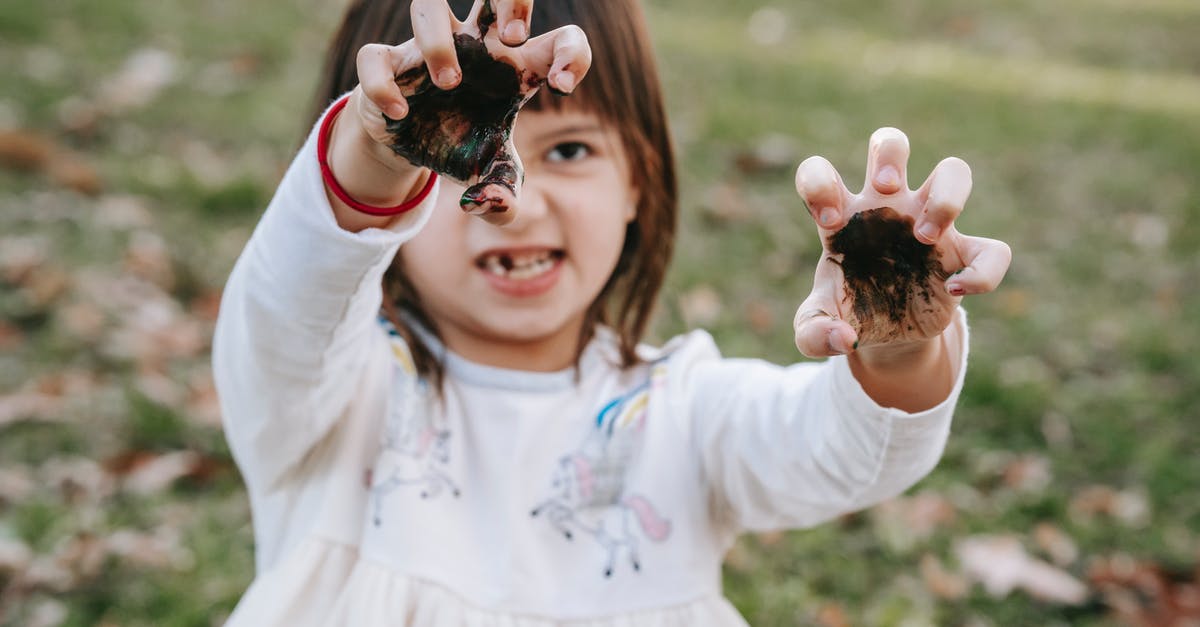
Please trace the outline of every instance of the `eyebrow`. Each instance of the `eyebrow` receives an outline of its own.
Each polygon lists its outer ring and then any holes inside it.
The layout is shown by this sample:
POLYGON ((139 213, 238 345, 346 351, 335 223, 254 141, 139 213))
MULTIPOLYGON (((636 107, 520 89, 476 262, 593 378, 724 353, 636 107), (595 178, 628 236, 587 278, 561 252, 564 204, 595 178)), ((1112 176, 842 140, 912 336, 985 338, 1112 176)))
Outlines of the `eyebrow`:
POLYGON ((544 140, 548 138, 561 135, 578 134, 597 132, 603 133, 604 127, 597 123, 587 123, 585 124, 574 124, 559 128, 557 128, 539 133, 534 136, 534 140, 544 140))

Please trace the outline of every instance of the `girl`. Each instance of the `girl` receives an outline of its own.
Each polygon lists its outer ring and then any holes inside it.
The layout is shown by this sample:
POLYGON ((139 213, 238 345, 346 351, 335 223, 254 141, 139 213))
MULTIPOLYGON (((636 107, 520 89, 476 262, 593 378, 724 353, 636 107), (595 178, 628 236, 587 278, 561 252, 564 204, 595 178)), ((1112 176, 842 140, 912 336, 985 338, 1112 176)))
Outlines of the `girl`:
POLYGON ((850 193, 827 160, 812 158, 800 165, 796 182, 826 244, 812 293, 799 308, 794 329, 802 353, 831 359, 783 368, 752 360, 721 359, 709 335, 697 330, 658 349, 639 345, 671 251, 676 207, 674 164, 648 37, 636 0, 479 0, 475 2, 360 0, 351 6, 331 53, 321 103, 333 100, 290 169, 228 280, 215 339, 214 362, 229 442, 249 488, 257 545, 257 576, 229 621, 229 625, 743 625, 720 591, 721 556, 741 531, 810 526, 898 494, 929 471, 940 456, 965 370, 967 335, 959 300, 994 288, 1009 265, 1004 243, 960 235, 953 226, 970 190, 970 170, 949 158, 915 192, 906 186, 907 139, 892 128, 872 136, 866 189, 850 193), (518 108, 541 82, 569 97, 537 92, 506 135, 512 112, 458 96, 504 73, 471 82, 484 66, 516 76, 498 101, 518 108), (457 182, 414 163, 466 174, 457 182))

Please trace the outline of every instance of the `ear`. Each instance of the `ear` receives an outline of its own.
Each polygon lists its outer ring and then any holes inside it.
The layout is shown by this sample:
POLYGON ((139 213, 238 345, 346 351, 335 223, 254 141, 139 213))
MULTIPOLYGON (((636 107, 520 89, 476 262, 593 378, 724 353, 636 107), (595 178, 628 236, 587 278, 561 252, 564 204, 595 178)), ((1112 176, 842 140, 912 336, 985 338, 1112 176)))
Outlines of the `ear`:
POLYGON ((635 187, 631 186, 630 193, 630 197, 627 201, 626 213, 624 217, 626 225, 631 223, 637 218, 637 209, 640 202, 640 191, 635 187))

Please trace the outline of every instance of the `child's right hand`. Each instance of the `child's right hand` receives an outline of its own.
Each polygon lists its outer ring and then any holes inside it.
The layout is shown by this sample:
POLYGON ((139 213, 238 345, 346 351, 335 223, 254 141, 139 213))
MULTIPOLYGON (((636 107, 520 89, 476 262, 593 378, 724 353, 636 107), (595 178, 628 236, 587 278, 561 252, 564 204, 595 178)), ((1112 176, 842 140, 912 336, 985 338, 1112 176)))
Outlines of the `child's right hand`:
MULTIPOLYGON (((512 208, 523 174, 510 136, 515 114, 544 81, 557 91, 570 94, 591 65, 591 51, 582 29, 568 25, 528 40, 530 14, 533 0, 477 0, 465 22, 457 20, 444 0, 413 0, 411 7, 414 39, 397 46, 370 44, 360 49, 357 59, 359 81, 347 105, 353 124, 338 124, 334 132, 330 160, 336 177, 353 196, 355 192, 342 176, 355 176, 349 165, 339 169, 336 163, 375 163, 371 172, 388 180, 378 182, 390 186, 397 180, 408 181, 402 188, 410 191, 421 181, 421 165, 462 182, 479 182, 468 189, 461 202, 463 208, 499 225, 515 218, 512 208), (358 147, 358 158, 342 154, 345 147, 358 147)), ((379 198, 381 188, 366 192, 379 198)))

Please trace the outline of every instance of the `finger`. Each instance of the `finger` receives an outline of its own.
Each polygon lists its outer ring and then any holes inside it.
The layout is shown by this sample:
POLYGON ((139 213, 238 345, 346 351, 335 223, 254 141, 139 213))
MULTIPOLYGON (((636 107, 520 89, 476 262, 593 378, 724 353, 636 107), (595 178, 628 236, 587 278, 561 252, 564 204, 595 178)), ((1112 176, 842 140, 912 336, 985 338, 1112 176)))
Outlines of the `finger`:
POLYGON ((528 39, 530 31, 530 18, 532 6, 532 0, 494 0, 495 11, 497 20, 497 25, 501 42, 511 46, 517 46, 522 44, 528 39))
POLYGON ((895 128, 885 127, 879 129, 872 134, 869 143, 865 190, 873 188, 880 194, 888 195, 907 189, 906 167, 910 152, 908 138, 903 132, 895 128))
POLYGON ((415 41, 425 61, 434 84, 443 89, 451 89, 457 86, 461 80, 461 71, 454 48, 453 27, 456 21, 444 0, 413 0, 411 7, 411 17, 415 41))
POLYGON ((361 91, 363 96, 358 103, 360 111, 365 114, 364 120, 378 121, 380 113, 386 114, 389 118, 400 119, 407 115, 407 103, 395 77, 414 61, 413 54, 414 46, 410 43, 401 46, 394 47, 380 44, 368 44, 359 49, 356 59, 356 67, 361 91))
POLYGON ((964 268, 947 279, 946 284, 947 292, 954 296, 970 295, 991 292, 998 286, 1009 268, 1012 255, 1010 247, 1002 241, 985 238, 962 236, 967 244, 964 259, 966 264, 964 268))
POLYGON ((835 229, 843 223, 844 209, 849 193, 833 165, 826 158, 814 156, 803 161, 798 167, 795 178, 796 189, 816 222, 825 229, 835 229))
POLYGON ((795 323, 796 331, 796 344, 801 353, 810 358, 816 358, 847 354, 853 350, 857 337, 852 328, 848 323, 834 317, 823 310, 809 310, 801 309, 797 314, 795 323))
POLYGON ((547 79, 551 88, 561 93, 571 93, 589 69, 592 61, 592 52, 585 33, 578 26, 567 25, 529 40, 522 49, 526 67, 538 77, 547 79))
POLYGON ((811 358, 825 357, 849 353, 856 347, 857 335, 851 325, 838 317, 836 287, 842 279, 839 268, 834 263, 822 262, 817 267, 813 290, 801 305, 794 320, 795 341, 798 348, 803 354, 811 358))
POLYGON ((922 212, 914 224, 914 233, 918 240, 931 245, 936 243, 941 236, 960 215, 972 189, 972 176, 970 168, 962 159, 951 157, 941 161, 918 191, 918 200, 923 203, 922 212))

